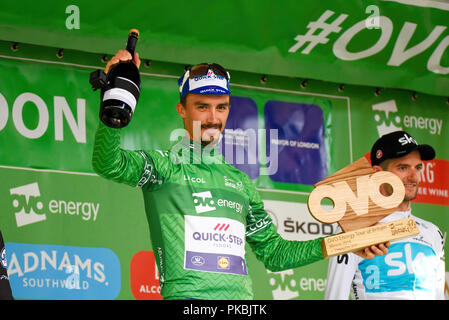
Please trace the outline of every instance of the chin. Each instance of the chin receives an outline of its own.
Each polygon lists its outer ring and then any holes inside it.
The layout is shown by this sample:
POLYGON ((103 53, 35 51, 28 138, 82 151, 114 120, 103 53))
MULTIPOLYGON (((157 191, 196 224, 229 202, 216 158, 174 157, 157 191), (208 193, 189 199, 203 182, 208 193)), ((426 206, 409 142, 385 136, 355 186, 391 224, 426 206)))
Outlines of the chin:
POLYGON ((417 195, 417 193, 413 193, 415 194, 408 196, 407 194, 404 198, 404 200, 407 201, 411 201, 415 199, 416 199, 417 195))

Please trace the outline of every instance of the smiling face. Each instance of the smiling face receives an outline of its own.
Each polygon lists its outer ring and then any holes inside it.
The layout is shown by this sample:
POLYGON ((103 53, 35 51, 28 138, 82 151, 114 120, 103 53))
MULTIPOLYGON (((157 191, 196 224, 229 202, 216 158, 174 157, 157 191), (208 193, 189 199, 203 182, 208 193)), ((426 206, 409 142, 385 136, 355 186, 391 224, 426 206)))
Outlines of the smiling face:
MULTIPOLYGON (((410 201, 416 198, 418 190, 418 186, 421 179, 421 172, 423 168, 423 164, 419 151, 414 151, 404 156, 399 158, 386 160, 386 163, 381 166, 373 166, 374 171, 386 170, 391 172, 398 176, 404 184, 405 192, 404 200, 398 208, 398 210, 403 211, 410 209, 410 201)), ((389 185, 385 185, 384 188, 385 193, 389 194, 393 193, 389 185)))
POLYGON ((211 143, 216 143, 226 124, 230 108, 230 95, 209 95, 191 94, 191 93, 186 96, 185 103, 178 103, 176 107, 178 113, 184 120, 184 126, 186 131, 189 135, 189 138, 203 145, 207 145, 211 143))

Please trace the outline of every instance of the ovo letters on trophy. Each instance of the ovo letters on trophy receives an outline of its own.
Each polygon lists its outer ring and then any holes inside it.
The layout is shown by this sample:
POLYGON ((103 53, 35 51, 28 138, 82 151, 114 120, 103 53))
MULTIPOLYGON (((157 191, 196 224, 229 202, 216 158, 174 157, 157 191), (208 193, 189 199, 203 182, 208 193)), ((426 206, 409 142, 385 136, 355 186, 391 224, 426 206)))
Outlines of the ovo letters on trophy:
POLYGON ((419 230, 413 218, 408 218, 386 223, 376 223, 381 219, 394 212, 404 199, 405 189, 401 180, 393 173, 386 171, 374 172, 367 159, 363 157, 316 184, 308 199, 308 207, 311 214, 318 221, 328 224, 338 222, 343 232, 323 239, 321 244, 324 257, 336 256, 349 252, 356 251, 369 246, 418 234, 419 230), (391 194, 387 196, 380 193, 380 187, 383 183, 390 186, 391 194), (322 207, 322 200, 327 198, 333 202, 333 207, 330 211, 322 207))

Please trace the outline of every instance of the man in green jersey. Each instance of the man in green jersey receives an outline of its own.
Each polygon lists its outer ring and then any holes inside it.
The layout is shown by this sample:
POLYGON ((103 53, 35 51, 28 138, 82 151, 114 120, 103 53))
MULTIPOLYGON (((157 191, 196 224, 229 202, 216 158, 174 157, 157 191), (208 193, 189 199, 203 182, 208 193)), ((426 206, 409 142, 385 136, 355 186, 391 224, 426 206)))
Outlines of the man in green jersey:
MULTIPOLYGON (((153 150, 132 151, 120 149, 120 129, 111 129, 100 122, 96 135, 93 156, 93 168, 100 175, 108 179, 141 188, 143 192, 146 213, 150 229, 151 239, 160 275, 161 293, 164 299, 253 299, 252 286, 246 263, 245 243, 248 243, 255 255, 270 271, 279 271, 298 267, 323 259, 320 243, 321 239, 306 241, 289 241, 281 238, 264 208, 263 202, 249 177, 243 172, 226 163, 223 156, 217 151, 217 141, 226 124, 230 108, 229 73, 217 64, 202 64, 191 67, 179 80, 180 101, 175 108, 184 122, 186 136, 167 151, 153 150)), ((139 68, 140 62, 137 54, 133 57, 125 50, 120 50, 106 65, 105 73, 116 63, 132 60, 139 68)), ((387 246, 379 245, 358 252, 364 259, 388 253, 387 246)))

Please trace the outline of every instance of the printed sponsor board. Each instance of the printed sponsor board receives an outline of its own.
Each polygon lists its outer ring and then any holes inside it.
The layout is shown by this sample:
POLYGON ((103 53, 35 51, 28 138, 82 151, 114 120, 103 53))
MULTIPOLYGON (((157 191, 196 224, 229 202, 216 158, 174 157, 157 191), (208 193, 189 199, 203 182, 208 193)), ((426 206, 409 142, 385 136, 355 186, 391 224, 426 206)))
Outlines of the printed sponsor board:
POLYGON ((5 245, 7 251, 8 271, 13 296, 18 299, 38 299, 67 300, 79 299, 83 300, 100 299, 109 300, 117 297, 121 289, 121 273, 120 262, 116 254, 108 248, 99 248, 36 244, 8 242, 5 245))
POLYGON ((161 287, 159 281, 159 275, 153 251, 138 251, 132 258, 130 264, 130 281, 131 291, 135 299, 140 300, 162 300, 161 291, 161 287))
MULTIPOLYGON (((29 61, 25 62, 8 58, 0 61, 5 76, 0 78, 0 159, 2 184, 0 202, 4 211, 1 216, 2 230, 6 242, 58 244, 75 248, 89 246, 89 241, 95 242, 93 249, 112 247, 122 266, 121 277, 128 282, 128 265, 131 270, 130 257, 134 246, 148 251, 152 250, 139 190, 119 185, 91 175, 91 156, 94 134, 98 121, 98 95, 92 93, 86 81, 90 69, 29 61), (62 170, 77 173, 77 178, 59 178, 51 170, 62 170), (54 79, 71 79, 69 87, 66 82, 54 79), (23 74, 33 74, 37 76, 28 78, 23 74)), ((251 121, 247 128, 257 128, 258 137, 263 143, 257 146, 259 175, 254 174, 256 187, 263 190, 267 210, 275 212, 273 220, 282 236, 292 240, 303 240, 326 235, 331 232, 330 227, 302 217, 309 185, 288 182, 289 167, 278 165, 284 175, 281 182, 273 180, 271 175, 266 175, 269 166, 266 140, 259 131, 270 137, 265 127, 265 108, 268 101, 280 102, 276 111, 271 109, 270 116, 292 116, 281 104, 287 102, 306 106, 318 105, 323 114, 325 158, 319 160, 328 174, 349 163, 350 159, 365 154, 378 136, 389 129, 401 128, 411 133, 419 142, 434 145, 438 158, 426 164, 413 213, 425 219, 428 215, 443 231, 447 231, 447 192, 448 160, 447 141, 449 116, 445 97, 418 95, 418 99, 411 101, 410 94, 389 88, 376 97, 374 89, 354 86, 339 92, 336 84, 309 81, 307 89, 300 87, 297 79, 279 79, 260 85, 259 77, 251 86, 233 84, 231 90, 241 101, 235 101, 234 106, 246 104, 237 118, 242 124, 248 117, 251 121), (254 104, 257 110, 257 127, 254 123, 254 104), (428 198, 424 201, 419 200, 422 195, 428 198)), ((137 150, 144 148, 165 150, 172 129, 183 126, 174 109, 178 95, 175 77, 159 77, 144 76, 141 103, 128 129, 122 133, 123 148, 137 150)), ((256 298, 322 299, 327 267, 325 262, 279 273, 268 273, 249 251, 247 255, 254 272, 249 272, 256 288, 256 298)), ((94 270, 95 257, 67 248, 67 256, 73 266, 78 262, 80 273, 80 290, 90 298, 103 300, 104 294, 100 289, 112 281, 105 272, 106 281, 100 282, 87 278, 88 259, 91 259, 91 274, 102 280, 102 275, 94 270), (89 290, 82 291, 83 281, 88 281, 89 290)), ((213 189, 210 195, 204 194, 193 197, 193 213, 211 212, 225 206, 238 213, 245 211, 235 202, 213 200, 213 189)), ((25 277, 29 278, 27 290, 44 290, 48 282, 43 274, 33 273, 42 268, 40 264, 35 270, 19 279, 17 270, 13 275, 23 288, 25 277)), ((34 268, 35 255, 42 260, 41 251, 27 251, 26 259, 18 257, 12 266, 23 271, 34 268)), ((47 270, 53 263, 53 249, 58 260, 66 252, 52 247, 44 250, 44 260, 47 270)), ((231 270, 233 265, 227 254, 221 254, 214 263, 224 271, 231 270)), ((104 298, 137 299, 129 286, 123 286, 117 295, 104 298)), ((63 261, 59 283, 77 272, 63 274, 67 263, 63 261)), ((239 190, 239 182, 229 179, 224 182, 231 188, 239 190)), ((198 266, 204 262, 196 253, 189 262, 198 266)), ((184 177, 198 186, 204 182, 197 177, 184 177)), ((142 295, 153 293, 152 285, 143 289, 142 295)), ((294 166, 306 171, 311 169, 298 162, 294 166)), ((234 141, 239 124, 231 127, 234 141)), ((317 171, 303 174, 318 175, 317 171)), ((55 261, 58 268, 62 261, 55 261)), ((11 255, 7 264, 11 267, 11 255)))

